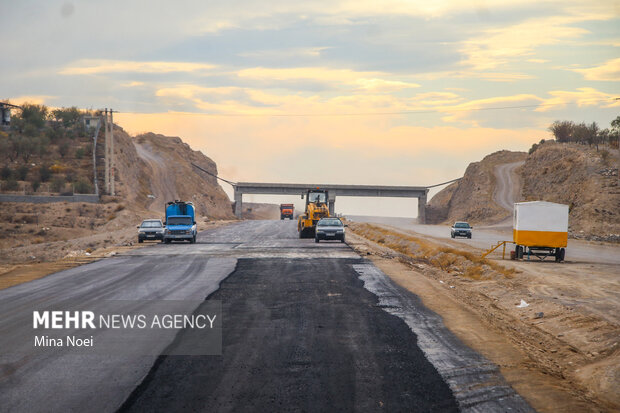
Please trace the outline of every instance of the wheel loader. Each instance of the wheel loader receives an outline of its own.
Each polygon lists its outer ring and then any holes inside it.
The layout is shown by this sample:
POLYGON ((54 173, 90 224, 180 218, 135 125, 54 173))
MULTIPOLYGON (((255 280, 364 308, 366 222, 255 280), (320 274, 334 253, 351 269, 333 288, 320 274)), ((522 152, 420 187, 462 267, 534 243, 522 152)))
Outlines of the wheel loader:
POLYGON ((302 198, 306 197, 305 212, 298 217, 298 226, 299 238, 314 238, 316 229, 317 222, 322 218, 330 216, 327 201, 328 203, 328 191, 317 188, 308 190, 305 194, 302 194, 302 198))

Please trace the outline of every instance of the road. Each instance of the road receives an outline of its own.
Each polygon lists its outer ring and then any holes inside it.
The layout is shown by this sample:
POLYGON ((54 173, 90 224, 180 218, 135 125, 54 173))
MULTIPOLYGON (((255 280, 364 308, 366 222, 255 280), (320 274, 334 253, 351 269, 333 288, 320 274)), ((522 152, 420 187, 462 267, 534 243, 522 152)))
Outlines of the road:
POLYGON ((524 160, 517 162, 497 165, 494 172, 496 179, 495 190, 493 196, 494 201, 503 208, 512 213, 514 204, 518 199, 520 191, 520 183, 519 176, 514 172, 518 167, 524 164, 524 160))
MULTIPOLYGON (((0 291, 0 348, 10 334, 7 326, 31 322, 14 310, 34 303, 47 306, 78 299, 96 307, 101 301, 127 299, 199 300, 195 310, 215 299, 223 305, 222 355, 210 356, 122 356, 59 354, 53 351, 29 357, 0 354, 0 405, 3 411, 28 412, 57 411, 406 411, 531 411, 531 407, 506 384, 495 365, 464 345, 442 325, 441 319, 423 306, 418 298, 395 284, 368 261, 359 257, 346 244, 297 239, 294 221, 245 221, 198 234, 198 244, 156 244, 0 291)), ((162 341, 161 353, 191 338, 191 332, 183 331, 162 341)))

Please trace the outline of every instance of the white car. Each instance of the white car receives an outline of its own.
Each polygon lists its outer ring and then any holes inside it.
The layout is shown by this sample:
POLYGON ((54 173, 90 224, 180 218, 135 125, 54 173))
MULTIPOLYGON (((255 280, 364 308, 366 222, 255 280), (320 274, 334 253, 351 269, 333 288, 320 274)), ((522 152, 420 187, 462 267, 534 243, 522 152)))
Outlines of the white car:
POLYGON ((451 228, 451 238, 454 238, 458 236, 466 237, 470 239, 472 238, 472 231, 473 227, 472 227, 466 222, 455 222, 453 226, 451 228))
POLYGON ((343 244, 345 241, 345 227, 346 227, 340 219, 335 217, 326 217, 320 219, 317 223, 315 234, 315 242, 317 243, 321 240, 329 240, 327 239, 340 240, 343 244))
POLYGON ((163 241, 164 237, 164 233, 165 229, 161 220, 159 219, 148 219, 142 221, 141 225, 137 226, 138 230, 138 242, 141 243, 145 240, 159 240, 163 241))

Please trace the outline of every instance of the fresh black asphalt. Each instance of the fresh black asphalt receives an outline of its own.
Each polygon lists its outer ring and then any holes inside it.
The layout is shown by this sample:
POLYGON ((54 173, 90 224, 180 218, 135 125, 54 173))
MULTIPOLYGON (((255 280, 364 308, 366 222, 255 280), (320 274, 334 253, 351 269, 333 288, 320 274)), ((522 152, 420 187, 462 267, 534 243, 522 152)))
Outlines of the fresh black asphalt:
POLYGON ((290 411, 322 412, 329 411, 442 412, 458 411, 457 404, 448 386, 416 345, 416 336, 400 318, 389 314, 379 307, 377 297, 365 289, 352 265, 363 261, 359 259, 239 259, 236 269, 209 298, 223 303, 223 352, 221 356, 160 356, 148 375, 127 400, 120 410, 124 412, 160 411, 261 412, 290 411))

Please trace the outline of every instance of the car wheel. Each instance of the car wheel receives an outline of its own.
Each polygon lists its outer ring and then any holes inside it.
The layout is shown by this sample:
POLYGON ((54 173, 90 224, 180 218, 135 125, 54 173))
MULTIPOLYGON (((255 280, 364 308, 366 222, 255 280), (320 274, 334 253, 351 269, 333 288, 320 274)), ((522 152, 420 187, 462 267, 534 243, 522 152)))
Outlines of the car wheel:
POLYGON ((315 243, 319 243, 319 238, 315 238, 315 243))
POLYGON ((455 237, 455 235, 453 234, 451 234, 451 238, 454 239, 455 237))
POLYGON ((341 243, 345 243, 345 237, 343 236, 341 240, 341 243))
POLYGON ((471 233, 469 236, 468 234, 468 239, 471 239, 472 237, 471 233))

